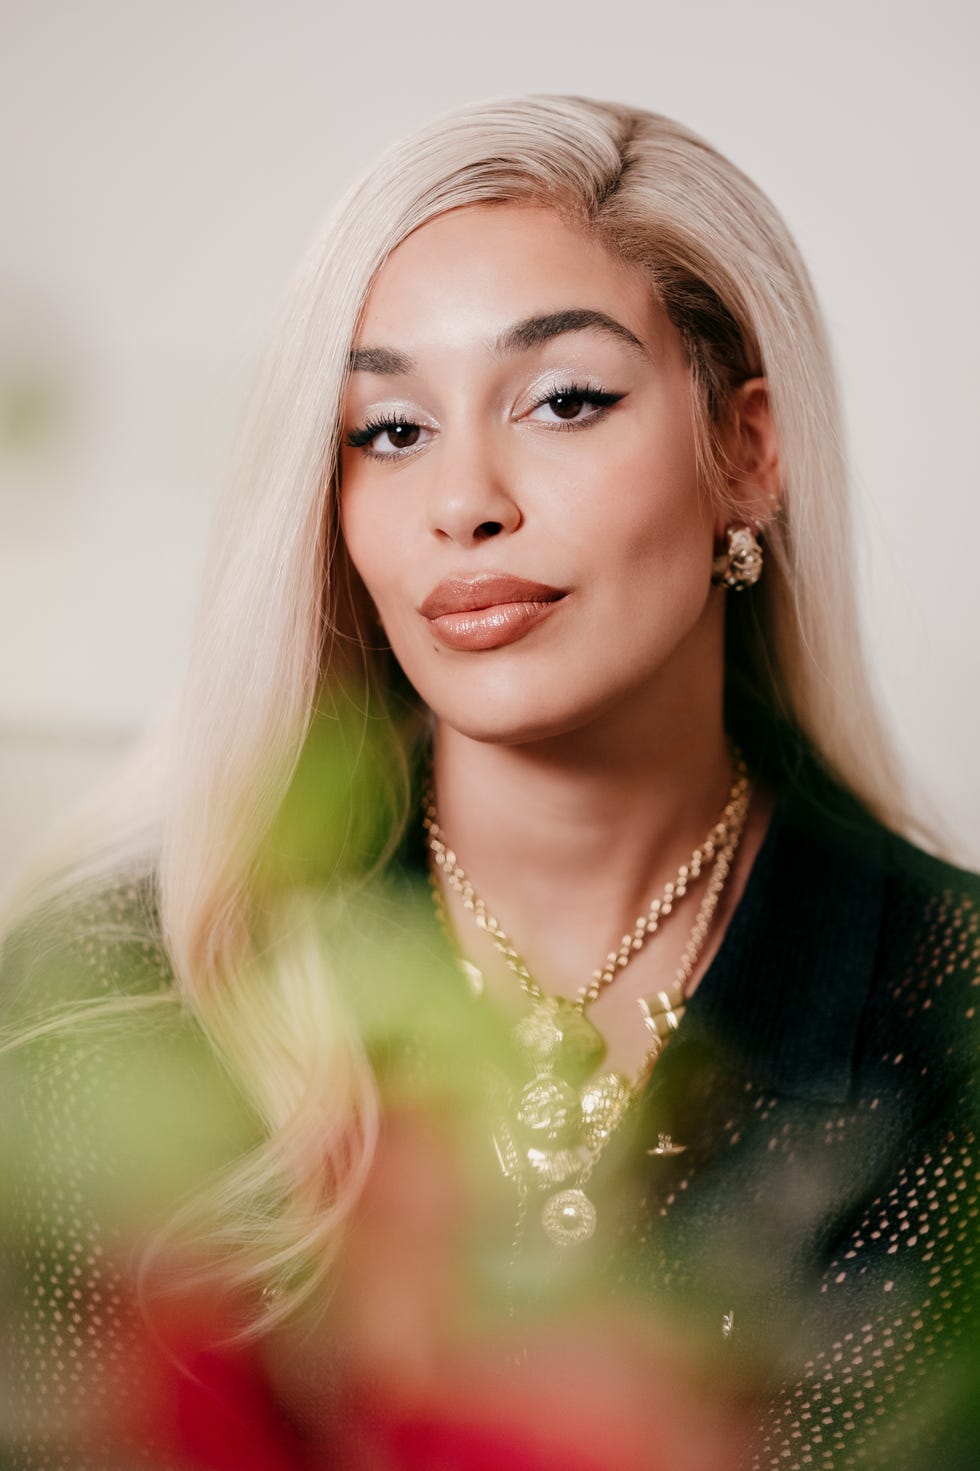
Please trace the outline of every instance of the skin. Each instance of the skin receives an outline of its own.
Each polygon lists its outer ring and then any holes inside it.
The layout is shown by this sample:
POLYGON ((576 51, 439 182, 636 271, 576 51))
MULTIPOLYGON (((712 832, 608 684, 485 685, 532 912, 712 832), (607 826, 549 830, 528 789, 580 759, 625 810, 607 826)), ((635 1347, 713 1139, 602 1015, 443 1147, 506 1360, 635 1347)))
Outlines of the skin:
MULTIPOLYGON (((346 547, 404 672, 436 717, 435 774, 441 822, 468 873, 546 989, 572 995, 716 821, 731 781, 722 714, 725 591, 710 584, 711 562, 732 516, 716 510, 698 479, 688 363, 680 339, 642 273, 545 207, 508 204, 466 206, 439 216, 410 235, 390 256, 370 292, 355 344, 365 365, 350 375, 341 459, 341 518, 346 547), (567 594, 549 617, 514 644, 474 652, 446 649, 417 608, 442 579, 492 570, 563 588, 567 594), (515 352, 492 347, 517 321, 572 309, 602 312, 623 330, 576 329, 515 352), (357 446, 350 438, 381 417, 413 426, 357 446), (608 407, 553 397, 573 385, 618 394, 608 407), (410 370, 394 372, 379 351, 412 360, 410 370)), ((646 1046, 635 999, 671 981, 696 912, 696 887, 673 923, 649 943, 589 1012, 610 1043, 605 1066, 636 1067, 646 1046)), ((731 492, 743 509, 737 523, 762 527, 780 495, 778 457, 764 379, 738 388, 726 437, 731 492)), ((769 820, 771 795, 760 790, 695 981, 717 949, 769 820)), ((519 1012, 527 1003, 488 942, 450 898, 457 932, 503 1006, 519 1012)))

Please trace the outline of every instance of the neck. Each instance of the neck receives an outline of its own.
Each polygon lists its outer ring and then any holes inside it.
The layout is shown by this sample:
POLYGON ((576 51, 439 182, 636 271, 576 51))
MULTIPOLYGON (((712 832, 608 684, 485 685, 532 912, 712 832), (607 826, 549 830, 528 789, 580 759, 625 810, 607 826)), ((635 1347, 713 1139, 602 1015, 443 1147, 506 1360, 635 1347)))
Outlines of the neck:
POLYGON ((476 888, 527 959, 549 969, 577 968, 576 985, 583 977, 580 955, 598 956, 618 940, 711 828, 727 799, 733 775, 718 695, 713 709, 686 705, 684 714, 669 723, 642 721, 635 710, 566 736, 517 746, 496 745, 472 740, 445 726, 437 730, 434 770, 440 824, 476 888))

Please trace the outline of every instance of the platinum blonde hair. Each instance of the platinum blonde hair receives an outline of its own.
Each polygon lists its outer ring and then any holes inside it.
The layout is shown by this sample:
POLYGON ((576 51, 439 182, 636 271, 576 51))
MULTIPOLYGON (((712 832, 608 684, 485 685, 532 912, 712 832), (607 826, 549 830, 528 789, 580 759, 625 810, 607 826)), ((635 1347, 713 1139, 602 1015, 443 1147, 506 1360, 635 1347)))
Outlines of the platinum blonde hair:
MULTIPOLYGON (((386 701, 390 674, 360 636, 355 582, 339 539, 336 500, 339 429, 351 346, 372 280, 398 242, 445 210, 483 202, 520 201, 548 205, 648 271, 651 285, 686 344, 705 481, 720 496, 717 431, 732 387, 755 373, 767 377, 785 484, 782 506, 766 531, 767 568, 753 594, 729 601, 728 676, 734 701, 801 731, 828 769, 879 818, 899 832, 913 829, 897 768, 873 703, 859 643, 839 414, 828 343, 808 276, 783 221, 763 193, 718 152, 678 123, 644 110, 570 96, 533 96, 469 106, 439 118, 389 150, 342 198, 299 267, 264 364, 218 521, 187 683, 177 719, 104 848, 118 867, 144 857, 155 873, 162 932, 175 983, 170 995, 192 1014, 238 1081, 265 1126, 265 1140, 219 1187, 240 1281, 289 1280, 300 1263, 316 1263, 306 1285, 322 1276, 370 1164, 379 1119, 376 1091, 362 1039, 339 1016, 325 951, 297 909, 300 886, 258 903, 260 854, 319 718, 327 718, 337 671, 364 681, 384 726, 388 835, 394 844, 409 809, 412 729, 386 701)), ((290 1309, 289 1291, 265 1315, 266 1321, 290 1309)))

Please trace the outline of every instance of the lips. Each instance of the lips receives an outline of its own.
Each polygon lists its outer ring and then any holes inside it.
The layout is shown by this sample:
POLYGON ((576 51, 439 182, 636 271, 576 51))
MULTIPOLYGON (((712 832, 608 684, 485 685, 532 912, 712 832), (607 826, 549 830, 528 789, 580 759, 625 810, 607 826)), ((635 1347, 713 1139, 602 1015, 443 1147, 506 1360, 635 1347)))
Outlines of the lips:
POLYGON ((474 611, 511 603, 552 603, 564 596, 564 591, 544 584, 504 574, 485 574, 474 578, 445 580, 436 587, 419 607, 419 612, 426 618, 433 619, 448 614, 474 611))
POLYGON ((417 610, 429 621, 433 632, 442 643, 453 649, 474 651, 495 648, 518 640, 551 615, 566 595, 565 591, 549 585, 503 574, 486 574, 472 578, 444 580, 430 593, 417 610))

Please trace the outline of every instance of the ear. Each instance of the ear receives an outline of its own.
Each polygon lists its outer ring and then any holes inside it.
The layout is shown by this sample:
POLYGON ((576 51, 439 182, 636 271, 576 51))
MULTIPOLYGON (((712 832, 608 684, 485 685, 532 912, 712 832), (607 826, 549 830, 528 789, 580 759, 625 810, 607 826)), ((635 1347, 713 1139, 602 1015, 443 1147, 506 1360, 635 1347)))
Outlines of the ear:
MULTIPOLYGON (((734 392, 730 407, 729 422, 723 437, 728 488, 731 501, 739 507, 744 523, 756 531, 762 531, 778 510, 783 492, 778 445, 772 418, 767 381, 762 376, 745 380, 734 392)), ((719 512, 715 525, 716 535, 720 541, 731 521, 731 510, 719 512)))

